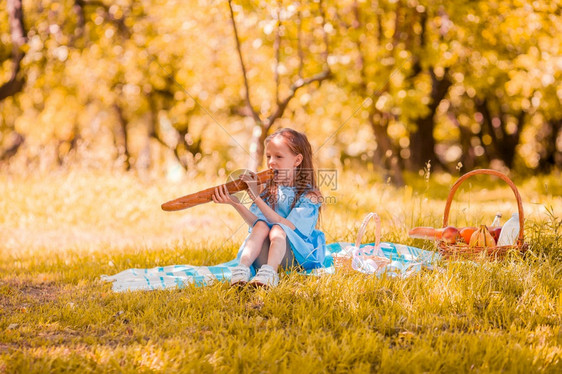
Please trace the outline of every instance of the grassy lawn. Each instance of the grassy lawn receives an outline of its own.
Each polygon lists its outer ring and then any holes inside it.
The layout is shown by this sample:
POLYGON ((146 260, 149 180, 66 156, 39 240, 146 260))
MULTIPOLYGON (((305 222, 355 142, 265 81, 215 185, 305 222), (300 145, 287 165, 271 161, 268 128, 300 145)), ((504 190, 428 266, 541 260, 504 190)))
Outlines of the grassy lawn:
MULTIPOLYGON (((216 264, 233 258, 248 229, 231 207, 209 204, 178 212, 166 213, 159 209, 163 202, 223 181, 202 179, 167 184, 163 179, 145 180, 131 174, 67 171, 30 177, 0 175, 0 373, 91 372, 415 372, 562 372, 562 189, 559 175, 516 182, 523 198, 526 218, 525 234, 531 250, 524 258, 513 256, 502 262, 442 262, 435 270, 422 272, 406 279, 337 274, 315 278, 292 273, 283 277, 279 287, 272 290, 236 290, 221 282, 204 288, 190 286, 180 290, 114 293, 110 285, 99 280, 102 274, 113 274, 132 267, 151 267, 175 264, 216 264)), ((434 250, 432 242, 409 239, 406 232, 415 225, 440 226, 447 194, 456 177, 432 175, 428 179, 410 175, 408 187, 397 189, 366 174, 339 173, 337 188, 323 193, 333 198, 323 209, 321 225, 329 241, 353 241, 362 217, 371 210, 379 213, 383 222, 383 239, 434 250)), ((451 209, 451 225, 490 223, 498 210, 506 217, 517 209, 511 190, 489 176, 474 179, 458 192, 451 209)), ((364 241, 375 239, 371 229, 364 241)))

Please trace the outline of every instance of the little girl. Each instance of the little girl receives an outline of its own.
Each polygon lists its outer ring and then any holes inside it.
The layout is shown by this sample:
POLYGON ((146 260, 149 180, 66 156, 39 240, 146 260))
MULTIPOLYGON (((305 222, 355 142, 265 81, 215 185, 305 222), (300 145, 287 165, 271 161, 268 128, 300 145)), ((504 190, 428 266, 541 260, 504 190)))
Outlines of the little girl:
POLYGON ((292 129, 282 128, 265 139, 265 150, 268 166, 275 171, 274 178, 267 182, 263 191, 259 192, 255 173, 251 172, 245 174, 240 177, 248 186, 248 193, 253 202, 249 209, 240 203, 237 198, 230 195, 224 185, 216 189, 213 198, 214 202, 232 205, 250 227, 250 233, 242 245, 239 252, 240 264, 232 269, 231 285, 243 285, 249 282, 255 286, 276 287, 279 281, 278 271, 279 265, 283 268, 298 266, 306 270, 322 266, 325 254, 326 246, 324 233, 316 229, 322 197, 317 185, 312 159, 312 151, 310 143, 305 135, 292 129), (252 265, 258 272, 250 282, 252 265))

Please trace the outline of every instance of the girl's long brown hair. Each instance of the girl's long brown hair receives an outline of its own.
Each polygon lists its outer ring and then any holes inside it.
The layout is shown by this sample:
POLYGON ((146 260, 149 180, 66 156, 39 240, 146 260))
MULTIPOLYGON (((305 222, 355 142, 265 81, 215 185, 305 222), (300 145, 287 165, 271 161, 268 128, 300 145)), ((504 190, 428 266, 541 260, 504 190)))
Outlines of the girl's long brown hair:
MULTIPOLYGON (((321 194, 317 185, 316 171, 313 164, 312 149, 306 135, 290 128, 282 128, 268 136, 265 140, 266 145, 274 138, 280 136, 284 138, 286 144, 294 155, 301 154, 303 158, 301 163, 296 168, 293 184, 296 189, 295 198, 290 209, 293 209, 295 205, 299 200, 301 196, 311 192, 317 199, 321 199, 321 194)), ((277 203, 277 185, 272 179, 267 182, 263 196, 263 199, 268 202, 274 211, 277 203)))

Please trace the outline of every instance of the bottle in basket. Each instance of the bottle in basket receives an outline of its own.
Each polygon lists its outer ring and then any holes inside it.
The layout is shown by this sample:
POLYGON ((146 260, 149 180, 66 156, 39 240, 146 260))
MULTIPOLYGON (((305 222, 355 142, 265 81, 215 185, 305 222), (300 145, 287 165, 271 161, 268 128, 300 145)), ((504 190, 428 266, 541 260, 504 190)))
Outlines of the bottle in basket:
POLYGON ((498 212, 495 217, 491 225, 491 227, 500 227, 500 220, 502 216, 503 215, 499 212, 498 212))
POLYGON ((488 228, 496 243, 498 242, 500 234, 502 229, 501 225, 501 221, 502 213, 498 212, 495 217, 490 227, 488 228))
POLYGON ((502 228, 497 244, 497 246, 505 246, 514 245, 516 242, 520 231, 519 214, 517 213, 513 213, 510 219, 506 222, 502 228))

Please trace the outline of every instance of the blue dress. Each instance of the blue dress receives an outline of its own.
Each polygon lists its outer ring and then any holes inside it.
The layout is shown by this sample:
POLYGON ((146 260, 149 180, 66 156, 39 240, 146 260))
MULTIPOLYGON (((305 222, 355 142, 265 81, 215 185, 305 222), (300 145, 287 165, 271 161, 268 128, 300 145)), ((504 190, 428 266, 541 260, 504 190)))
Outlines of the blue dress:
MULTIPOLYGON (((255 214, 258 218, 249 230, 249 233, 258 221, 264 221, 270 228, 276 225, 280 226, 285 232, 296 260, 306 270, 323 267, 326 250, 326 243, 325 236, 323 232, 315 228, 319 214, 320 203, 314 203, 308 197, 301 196, 292 210, 291 206, 295 198, 296 188, 289 186, 279 186, 277 192, 278 199, 275 210, 280 216, 290 221, 295 226, 295 230, 281 223, 273 223, 269 222, 254 202, 251 206, 250 211, 255 214)), ((239 251, 238 256, 240 256, 248 238, 246 238, 239 251)))

